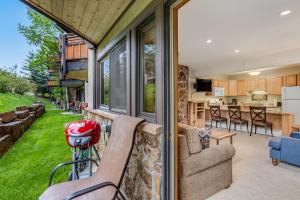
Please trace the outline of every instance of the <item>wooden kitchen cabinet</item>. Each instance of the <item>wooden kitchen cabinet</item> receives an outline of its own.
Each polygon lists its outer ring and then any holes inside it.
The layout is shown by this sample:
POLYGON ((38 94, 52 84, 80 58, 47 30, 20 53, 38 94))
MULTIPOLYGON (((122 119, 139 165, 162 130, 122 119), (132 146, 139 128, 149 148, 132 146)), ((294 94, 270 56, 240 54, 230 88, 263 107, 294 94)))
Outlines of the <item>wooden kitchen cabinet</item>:
POLYGON ((229 80, 228 83, 228 96, 236 96, 238 95, 237 80, 229 80))
POLYGON ((228 80, 219 80, 219 87, 224 88, 224 96, 228 96, 228 80))
POLYGON ((254 79, 249 79, 251 80, 247 80, 247 90, 248 92, 252 92, 256 90, 256 80, 254 79))
POLYGON ((238 80, 237 83, 237 95, 240 96, 246 96, 248 92, 247 81, 245 80, 238 80))
POLYGON ((300 74, 298 74, 297 77, 297 85, 300 86, 300 74))
POLYGON ((258 91, 267 91, 267 79, 263 78, 260 78, 256 79, 256 88, 254 88, 258 91))
POLYGON ((283 79, 283 77, 274 77, 272 78, 268 78, 267 81, 267 93, 273 95, 281 95, 282 91, 283 79))
POLYGON ((212 80, 212 86, 215 87, 219 87, 219 80, 212 80))
POLYGON ((288 75, 284 76, 284 82, 283 80, 284 84, 282 85, 287 86, 297 86, 297 78, 298 80, 297 74, 292 74, 294 75, 288 75))

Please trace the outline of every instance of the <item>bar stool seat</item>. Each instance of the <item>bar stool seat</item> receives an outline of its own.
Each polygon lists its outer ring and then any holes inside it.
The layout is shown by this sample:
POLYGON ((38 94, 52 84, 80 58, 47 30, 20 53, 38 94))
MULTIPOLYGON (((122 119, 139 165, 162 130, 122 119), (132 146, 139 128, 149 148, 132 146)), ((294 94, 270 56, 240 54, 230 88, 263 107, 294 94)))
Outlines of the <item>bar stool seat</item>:
POLYGON ((241 110, 240 106, 228 106, 229 120, 230 120, 229 129, 229 133, 231 130, 231 125, 234 124, 236 130, 236 124, 239 124, 240 126, 240 131, 242 131, 242 125, 246 125, 247 127, 247 133, 248 131, 248 120, 244 119, 243 120, 241 114, 241 110))
POLYGON ((260 107, 250 106, 251 125, 250 137, 252 134, 252 130, 254 126, 255 130, 255 135, 257 131, 257 127, 263 127, 265 130, 265 134, 267 134, 267 128, 270 128, 271 134, 272 137, 273 135, 273 123, 268 121, 267 120, 266 107, 260 107))
POLYGON ((227 121, 228 123, 228 119, 226 117, 222 117, 221 114, 220 106, 218 105, 212 105, 214 106, 210 106, 211 121, 211 125, 210 128, 212 128, 212 124, 214 120, 216 123, 216 127, 218 127, 218 123, 220 123, 220 127, 223 121, 224 122, 226 123, 226 127, 228 128, 227 121))

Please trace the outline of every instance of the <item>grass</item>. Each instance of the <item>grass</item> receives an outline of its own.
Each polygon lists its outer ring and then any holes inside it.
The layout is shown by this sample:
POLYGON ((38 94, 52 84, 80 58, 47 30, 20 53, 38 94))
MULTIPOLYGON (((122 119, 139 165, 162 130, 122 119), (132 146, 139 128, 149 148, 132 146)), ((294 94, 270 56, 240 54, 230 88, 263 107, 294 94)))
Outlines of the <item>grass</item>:
POLYGON ((0 112, 4 112, 14 110, 18 106, 28 105, 32 104, 36 100, 34 96, 25 95, 21 95, 13 93, 0 93, 0 112))
MULTIPOLYGON (((67 161, 71 160, 71 153, 70 149, 66 144, 64 133, 64 124, 68 122, 76 120, 80 118, 80 116, 68 115, 61 115, 61 111, 48 109, 52 107, 49 103, 46 107, 47 111, 43 116, 35 121, 32 126, 4 156, 0 160, 0 188, 1 200, 37 199, 40 195, 47 187, 49 174, 52 168, 61 162, 67 161)), ((54 182, 66 181, 67 177, 67 171, 70 169, 62 171, 55 177, 54 182)))

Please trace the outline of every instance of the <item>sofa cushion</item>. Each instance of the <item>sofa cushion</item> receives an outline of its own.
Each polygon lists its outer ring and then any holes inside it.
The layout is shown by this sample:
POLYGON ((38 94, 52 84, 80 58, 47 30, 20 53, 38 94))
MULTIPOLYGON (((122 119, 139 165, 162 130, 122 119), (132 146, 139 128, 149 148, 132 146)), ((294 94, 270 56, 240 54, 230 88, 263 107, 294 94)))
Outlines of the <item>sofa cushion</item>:
POLYGON ((12 112, 8 112, 2 113, 0 117, 2 118, 2 123, 8 123, 14 121, 16 119, 16 115, 15 115, 14 111, 10 111, 12 112))
POLYGON ((272 149, 280 150, 281 142, 281 137, 276 137, 278 138, 274 138, 270 139, 269 143, 269 147, 274 148, 272 149))
POLYGON ((300 139, 300 132, 295 132, 295 131, 291 133, 290 136, 290 137, 298 139, 300 139))
POLYGON ((201 141, 200 143, 199 137, 197 131, 194 130, 191 126, 183 124, 178 124, 178 129, 179 133, 186 136, 187 143, 190 155, 191 154, 196 154, 200 152, 201 152, 202 148, 201 141))
POLYGON ((219 164, 230 159, 235 155, 235 151, 234 147, 230 144, 220 144, 222 145, 215 146, 205 149, 200 153, 192 155, 187 159, 181 162, 181 175, 184 176, 190 176, 197 173, 219 164))

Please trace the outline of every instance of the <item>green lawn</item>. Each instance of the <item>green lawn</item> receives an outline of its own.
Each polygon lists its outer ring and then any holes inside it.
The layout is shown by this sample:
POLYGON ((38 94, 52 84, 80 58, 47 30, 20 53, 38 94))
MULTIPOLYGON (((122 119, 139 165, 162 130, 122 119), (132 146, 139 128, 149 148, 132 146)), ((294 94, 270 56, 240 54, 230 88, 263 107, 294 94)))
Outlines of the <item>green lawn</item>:
POLYGON ((25 95, 21 95, 13 93, 0 93, 0 112, 4 112, 14 110, 18 106, 28 105, 32 104, 36 100, 34 96, 25 95))
MULTIPOLYGON (((48 180, 48 176, 52 168, 61 162, 71 160, 71 153, 70 149, 66 144, 64 133, 64 123, 76 120, 80 118, 80 116, 68 115, 60 115, 61 111, 48 109, 53 106, 49 103, 46 107, 46 113, 40 118, 35 121, 30 129, 18 141, 0 160, 0 200, 24 200, 37 199, 42 192, 47 188, 48 180)), ((67 169, 59 174, 54 180, 54 182, 65 181, 67 177, 67 169)))

